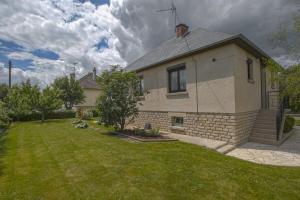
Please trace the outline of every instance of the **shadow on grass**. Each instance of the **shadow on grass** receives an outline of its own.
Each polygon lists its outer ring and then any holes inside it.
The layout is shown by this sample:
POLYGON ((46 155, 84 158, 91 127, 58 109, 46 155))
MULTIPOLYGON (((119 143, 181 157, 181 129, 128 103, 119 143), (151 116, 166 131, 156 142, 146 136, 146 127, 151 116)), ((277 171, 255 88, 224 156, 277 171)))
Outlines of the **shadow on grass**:
POLYGON ((30 123, 42 125, 43 124, 62 124, 69 120, 70 121, 74 119, 50 119, 48 120, 43 121, 45 122, 39 121, 31 121, 30 123))
POLYGON ((3 159, 6 152, 5 141, 6 143, 6 137, 5 137, 7 134, 7 130, 3 131, 0 130, 0 178, 3 174, 3 172, 4 166, 3 159))

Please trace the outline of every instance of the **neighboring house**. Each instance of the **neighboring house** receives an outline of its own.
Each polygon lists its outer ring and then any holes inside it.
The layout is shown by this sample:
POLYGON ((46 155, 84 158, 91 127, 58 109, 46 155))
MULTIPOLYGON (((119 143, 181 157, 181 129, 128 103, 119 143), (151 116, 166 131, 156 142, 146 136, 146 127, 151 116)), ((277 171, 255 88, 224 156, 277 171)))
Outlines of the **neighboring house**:
POLYGON ((97 79, 98 76, 96 74, 96 68, 94 68, 92 73, 88 73, 88 74, 79 79, 79 82, 84 91, 85 98, 85 102, 84 102, 81 104, 75 106, 76 110, 80 108, 81 110, 94 109, 96 105, 96 101, 99 95, 100 95, 100 91, 101 91, 96 79, 97 79))
MULTIPOLYGON (((181 24, 176 27, 176 37, 167 41, 126 67, 127 71, 136 71, 141 78, 141 89, 143 94, 139 108, 139 114, 134 122, 136 126, 143 127, 145 123, 151 123, 152 127, 165 131, 190 135, 225 141, 235 145, 248 141, 250 136, 258 142, 271 143, 276 142, 273 137, 277 137, 276 122, 271 121, 268 128, 271 134, 272 141, 266 141, 265 137, 257 138, 256 131, 262 131, 264 127, 254 129, 259 120, 267 118, 273 120, 276 116, 278 105, 272 104, 274 111, 269 110, 269 91, 278 91, 278 85, 274 85, 267 79, 270 75, 264 67, 261 60, 271 58, 243 35, 232 35, 216 32, 212 32, 199 28, 189 32, 187 25, 181 24)), ((278 98, 278 92, 273 93, 278 98)))

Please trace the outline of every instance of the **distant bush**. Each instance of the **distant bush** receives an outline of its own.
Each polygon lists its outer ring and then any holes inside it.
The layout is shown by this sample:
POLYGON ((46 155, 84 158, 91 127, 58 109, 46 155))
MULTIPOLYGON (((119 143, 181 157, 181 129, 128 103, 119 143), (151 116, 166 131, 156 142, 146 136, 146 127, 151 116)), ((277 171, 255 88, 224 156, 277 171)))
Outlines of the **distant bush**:
POLYGON ((283 132, 286 133, 290 132, 293 128, 295 124, 295 119, 293 117, 289 116, 287 116, 285 120, 284 127, 284 128, 283 132))
MULTIPOLYGON (((14 121, 36 121, 41 119, 41 113, 37 112, 29 112, 31 113, 26 113, 20 114, 17 116, 13 114, 9 114, 9 117, 14 121)), ((60 119, 75 118, 76 114, 74 111, 54 111, 56 112, 47 113, 45 117, 45 119, 60 119)))
POLYGON ((4 103, 0 101, 0 129, 4 129, 8 128, 8 127, 10 123, 10 119, 7 113, 5 108, 4 107, 4 103))
POLYGON ((92 117, 93 119, 93 111, 91 110, 87 110, 83 112, 82 119, 87 120, 91 119, 92 117))

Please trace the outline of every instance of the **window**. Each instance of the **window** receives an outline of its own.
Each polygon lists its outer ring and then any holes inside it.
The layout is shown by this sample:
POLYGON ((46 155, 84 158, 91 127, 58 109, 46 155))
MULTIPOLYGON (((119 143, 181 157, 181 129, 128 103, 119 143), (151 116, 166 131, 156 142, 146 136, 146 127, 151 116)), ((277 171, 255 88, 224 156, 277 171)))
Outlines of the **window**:
POLYGON ((182 92, 186 91, 186 73, 185 66, 181 66, 179 67, 173 68, 168 70, 169 82, 169 92, 172 93, 178 92, 182 92))
POLYGON ((143 76, 140 76, 139 85, 139 90, 140 96, 143 96, 144 94, 144 80, 143 76))
POLYGON ((172 126, 183 127, 183 117, 172 117, 172 126))
POLYGON ((251 59, 247 59, 247 73, 248 81, 254 81, 253 74, 253 60, 251 59))

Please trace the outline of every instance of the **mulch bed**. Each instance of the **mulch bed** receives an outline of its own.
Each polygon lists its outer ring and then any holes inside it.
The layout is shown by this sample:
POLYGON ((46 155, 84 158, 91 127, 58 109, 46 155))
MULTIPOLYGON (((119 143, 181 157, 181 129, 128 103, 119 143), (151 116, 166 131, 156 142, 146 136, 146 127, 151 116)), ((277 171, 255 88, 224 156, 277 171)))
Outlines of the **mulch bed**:
POLYGON ((130 139, 142 142, 164 142, 177 141, 177 139, 174 139, 164 135, 154 136, 145 136, 137 135, 131 130, 125 130, 121 132, 114 132, 114 134, 120 135, 124 137, 126 137, 130 139))

